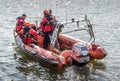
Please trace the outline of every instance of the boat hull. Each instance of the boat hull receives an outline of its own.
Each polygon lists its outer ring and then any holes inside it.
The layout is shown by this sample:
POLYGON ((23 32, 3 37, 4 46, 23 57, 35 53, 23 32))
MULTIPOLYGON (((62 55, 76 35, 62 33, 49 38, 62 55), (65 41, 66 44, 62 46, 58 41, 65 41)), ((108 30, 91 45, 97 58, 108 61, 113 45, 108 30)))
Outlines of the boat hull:
MULTIPOLYGON (((86 61, 85 63, 78 63, 75 61, 74 61, 72 57, 74 56, 73 53, 73 49, 72 49, 75 44, 77 43, 86 44, 88 48, 89 52, 89 56, 86 57, 89 57, 91 59, 103 59, 105 57, 106 53, 106 51, 100 46, 96 44, 88 44, 87 42, 80 40, 74 38, 67 35, 61 34, 59 34, 58 40, 59 44, 58 47, 59 45, 59 50, 50 46, 49 46, 47 50, 43 48, 42 49, 43 43, 43 41, 44 39, 42 35, 38 35, 37 37, 38 43, 38 45, 32 44, 27 45, 23 43, 21 38, 18 34, 18 33, 14 31, 14 36, 16 43, 17 46, 23 51, 27 54, 31 56, 36 57, 39 59, 44 61, 49 64, 53 66, 61 69, 62 68, 63 68, 68 65, 74 65, 72 64, 81 65, 86 64, 90 61, 86 61), (63 50, 60 50, 61 49, 63 50)), ((74 59, 76 59, 80 60, 80 56, 79 56, 74 59)))

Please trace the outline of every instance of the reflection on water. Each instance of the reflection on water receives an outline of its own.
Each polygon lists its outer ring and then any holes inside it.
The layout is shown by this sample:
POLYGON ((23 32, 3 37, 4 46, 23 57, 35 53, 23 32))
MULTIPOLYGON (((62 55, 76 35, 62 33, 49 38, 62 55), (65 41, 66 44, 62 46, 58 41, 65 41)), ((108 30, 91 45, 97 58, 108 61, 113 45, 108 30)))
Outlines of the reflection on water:
POLYGON ((17 64, 16 69, 23 73, 27 78, 29 81, 29 79, 32 80, 51 80, 49 81, 64 80, 76 81, 83 80, 85 81, 90 80, 96 80, 96 81, 101 79, 101 77, 104 79, 101 81, 105 81, 103 76, 99 77, 100 74, 98 73, 97 75, 97 71, 103 71, 104 73, 105 68, 106 68, 104 64, 104 63, 97 61, 92 61, 87 65, 83 67, 74 66, 70 66, 66 67, 63 69, 61 69, 61 70, 54 67, 48 64, 47 64, 39 59, 28 55, 27 54, 22 52, 17 46, 16 49, 15 47, 16 53, 14 55, 14 59, 18 62, 18 66, 17 64))

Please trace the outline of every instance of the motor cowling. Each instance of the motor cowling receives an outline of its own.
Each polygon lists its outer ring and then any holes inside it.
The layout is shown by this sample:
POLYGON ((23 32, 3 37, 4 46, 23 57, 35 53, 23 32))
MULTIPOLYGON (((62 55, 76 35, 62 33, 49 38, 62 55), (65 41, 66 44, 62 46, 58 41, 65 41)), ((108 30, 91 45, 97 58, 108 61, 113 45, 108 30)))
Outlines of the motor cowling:
POLYGON ((74 44, 74 45, 72 49, 72 53, 73 52, 71 56, 73 60, 79 63, 88 63, 90 60, 89 51, 86 44, 78 43, 74 44))

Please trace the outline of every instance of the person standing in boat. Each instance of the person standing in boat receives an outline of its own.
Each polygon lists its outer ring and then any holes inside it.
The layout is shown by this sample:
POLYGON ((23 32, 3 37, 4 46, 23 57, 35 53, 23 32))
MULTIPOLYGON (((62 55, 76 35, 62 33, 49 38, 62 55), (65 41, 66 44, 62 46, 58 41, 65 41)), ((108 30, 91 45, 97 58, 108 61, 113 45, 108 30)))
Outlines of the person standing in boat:
POLYGON ((42 19, 40 23, 40 27, 38 27, 42 30, 44 38, 43 44, 43 48, 47 49, 48 45, 50 41, 50 39, 49 34, 50 36, 53 32, 54 28, 53 21, 54 19, 51 17, 50 10, 44 10, 43 14, 44 12, 44 17, 42 19))
POLYGON ((35 26, 32 26, 29 22, 25 22, 23 28, 18 32, 20 36, 22 39, 23 43, 28 45, 31 44, 37 44, 37 34, 35 30, 35 26))
POLYGON ((25 15, 27 14, 21 14, 23 15, 17 18, 16 29, 15 28, 16 32, 17 32, 21 30, 23 25, 24 25, 25 20, 27 16, 25 15))

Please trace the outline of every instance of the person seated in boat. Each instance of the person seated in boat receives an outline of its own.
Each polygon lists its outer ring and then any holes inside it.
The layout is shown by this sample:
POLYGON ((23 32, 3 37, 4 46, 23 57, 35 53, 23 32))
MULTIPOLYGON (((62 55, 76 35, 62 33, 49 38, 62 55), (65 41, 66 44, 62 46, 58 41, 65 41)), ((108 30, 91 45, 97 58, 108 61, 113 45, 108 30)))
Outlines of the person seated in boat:
POLYGON ((50 41, 50 39, 49 34, 50 36, 53 32, 54 28, 53 21, 52 23, 53 20, 50 14, 50 11, 48 10, 44 10, 43 14, 44 12, 44 17, 42 19, 40 23, 40 25, 39 29, 41 29, 43 33, 44 38, 43 47, 43 48, 47 49, 48 45, 50 41))
POLYGON ((31 44, 37 44, 37 34, 35 30, 33 28, 35 27, 30 27, 31 24, 29 22, 25 22, 23 27, 19 32, 19 34, 22 39, 23 43, 28 45, 31 44))
POLYGON ((26 14, 21 14, 23 15, 17 18, 16 29, 15 28, 16 32, 17 32, 21 30, 23 25, 24 25, 25 19, 27 17, 26 14))

